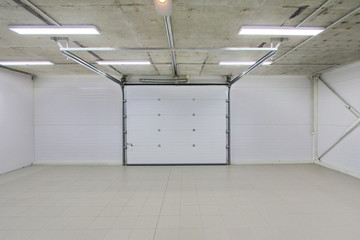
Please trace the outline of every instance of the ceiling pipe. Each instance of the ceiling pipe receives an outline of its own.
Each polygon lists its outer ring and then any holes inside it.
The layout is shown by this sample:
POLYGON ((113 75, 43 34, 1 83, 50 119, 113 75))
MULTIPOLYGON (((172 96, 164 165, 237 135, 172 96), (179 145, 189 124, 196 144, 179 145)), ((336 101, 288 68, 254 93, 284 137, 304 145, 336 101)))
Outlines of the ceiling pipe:
POLYGON ((74 54, 70 52, 66 51, 61 51, 62 54, 68 58, 81 65, 93 71, 98 74, 111 80, 112 81, 121 85, 123 85, 123 81, 120 80, 100 70, 91 64, 82 59, 74 54))
POLYGON ((34 15, 39 18, 43 21, 49 25, 55 25, 60 27, 62 25, 56 21, 49 16, 43 11, 36 6, 34 4, 27 0, 13 0, 13 1, 21 6, 34 15))
MULTIPOLYGON (((328 26, 323 30, 320 34, 324 33, 325 31, 331 28, 340 22, 344 20, 348 17, 355 13, 356 12, 360 10, 360 6, 358 6, 358 7, 349 12, 345 15, 328 26)), ((317 36, 311 36, 311 37, 305 40, 290 50, 286 52, 277 58, 278 59, 273 60, 274 63, 278 61, 284 57, 291 53, 311 40, 317 36)))
POLYGON ((321 10, 329 3, 333 0, 328 0, 324 3, 311 14, 303 20, 298 24, 297 23, 296 27, 299 27, 310 19, 314 16, 321 10))
MULTIPOLYGON (((175 48, 174 45, 173 33, 172 31, 171 20, 170 16, 164 16, 165 25, 167 38, 169 46, 169 48, 175 48)), ((171 63, 172 67, 172 72, 173 76, 178 76, 178 72, 176 58, 176 54, 174 50, 170 50, 171 63)))
MULTIPOLYGON (((255 69, 259 66, 264 62, 273 56, 276 52, 276 50, 272 51, 271 51, 258 60, 252 65, 249 67, 239 75, 234 78, 233 79, 229 81, 230 86, 236 82, 247 74, 254 70, 255 69)), ((280 43, 276 46, 278 47, 280 43)))

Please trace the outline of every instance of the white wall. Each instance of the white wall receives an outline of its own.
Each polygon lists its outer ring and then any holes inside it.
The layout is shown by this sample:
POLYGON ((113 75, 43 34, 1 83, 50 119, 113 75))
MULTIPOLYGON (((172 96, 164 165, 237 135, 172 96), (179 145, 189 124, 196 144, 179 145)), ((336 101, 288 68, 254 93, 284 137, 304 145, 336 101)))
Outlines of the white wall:
POLYGON ((33 133, 33 81, 31 80, 31 76, 14 72, 0 68, 0 174, 32 164, 34 158, 33 149, 34 138, 33 133))
MULTIPOLYGON (((116 84, 99 76, 43 76, 35 80, 35 163, 75 163, 79 164, 88 163, 122 163, 121 106, 121 88, 116 84)), ((311 130, 312 96, 311 83, 308 78, 299 76, 248 76, 234 85, 231 90, 231 157, 232 163, 311 162, 311 130)))
POLYGON ((265 163, 288 162, 311 162, 312 140, 311 132, 312 120, 312 97, 311 82, 307 77, 299 76, 249 76, 240 80, 232 86, 230 99, 231 103, 231 159, 232 163, 265 163))
MULTIPOLYGON (((341 137, 344 133, 357 118, 348 110, 345 107, 344 103, 337 97, 323 84, 319 81, 319 153, 320 155, 341 137)), ((350 104, 360 112, 360 61, 328 72, 322 75, 322 79, 324 80, 350 104)), ((360 149, 359 145, 360 141, 360 129, 357 128, 345 138, 327 154, 321 159, 322 162, 339 169, 360 176, 360 149)))
POLYGON ((122 96, 120 86, 103 77, 95 75, 88 76, 43 76, 36 79, 34 87, 35 127, 35 163, 60 164, 86 164, 90 163, 103 164, 122 164, 122 96))

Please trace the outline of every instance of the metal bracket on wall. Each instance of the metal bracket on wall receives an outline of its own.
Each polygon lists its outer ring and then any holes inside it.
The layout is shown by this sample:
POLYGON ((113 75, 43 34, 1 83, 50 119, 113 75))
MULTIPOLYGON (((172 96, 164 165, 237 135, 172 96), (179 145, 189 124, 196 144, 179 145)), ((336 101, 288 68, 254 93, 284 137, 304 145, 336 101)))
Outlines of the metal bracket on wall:
POLYGON ((325 151, 317 158, 320 160, 322 158, 329 152, 345 138, 352 132, 360 125, 360 112, 356 109, 349 103, 338 93, 326 82, 322 79, 320 75, 316 75, 315 77, 320 81, 335 95, 344 103, 346 108, 357 117, 357 120, 352 124, 350 126, 340 138, 334 143, 325 151))

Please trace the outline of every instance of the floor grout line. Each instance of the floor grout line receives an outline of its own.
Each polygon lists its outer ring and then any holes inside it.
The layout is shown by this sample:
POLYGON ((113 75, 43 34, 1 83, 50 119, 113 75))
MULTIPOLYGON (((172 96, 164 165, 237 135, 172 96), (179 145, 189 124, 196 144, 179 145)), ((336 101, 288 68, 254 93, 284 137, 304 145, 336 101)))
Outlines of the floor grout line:
POLYGON ((159 222, 161 215, 161 213, 165 199, 165 197, 166 195, 169 182, 172 170, 172 168, 171 166, 167 180, 166 185, 164 192, 163 198, 160 209, 158 219, 156 224, 154 233, 153 240, 155 240, 156 235, 158 227, 159 222))

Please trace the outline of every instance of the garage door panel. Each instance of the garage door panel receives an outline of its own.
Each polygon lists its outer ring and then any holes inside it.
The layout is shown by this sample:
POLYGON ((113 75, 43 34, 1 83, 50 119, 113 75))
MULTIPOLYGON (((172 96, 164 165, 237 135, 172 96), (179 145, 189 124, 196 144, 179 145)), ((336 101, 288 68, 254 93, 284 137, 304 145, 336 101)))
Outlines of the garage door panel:
POLYGON ((176 144, 180 145, 193 144, 197 144, 213 145, 224 144, 224 138, 226 138, 226 130, 210 130, 204 129, 200 130, 182 129, 175 130, 173 129, 169 130, 165 129, 155 130, 150 130, 140 129, 138 130, 134 130, 129 132, 127 136, 127 142, 133 144, 133 142, 142 145, 158 143, 159 144, 176 144))
POLYGON ((226 115, 226 110, 224 107, 224 103, 226 100, 221 99, 219 100, 159 100, 127 100, 127 115, 140 114, 155 114, 153 113, 168 114, 219 114, 226 115), (138 107, 141 106, 141 108, 138 107))
POLYGON ((169 99, 176 99, 180 100, 187 99, 194 99, 198 100, 203 99, 227 99, 227 87, 223 86, 126 86, 126 100, 142 99, 151 100, 156 100, 159 98, 164 100, 169 99), (200 88, 199 90, 193 91, 194 88, 200 88), (150 87, 152 89, 149 91, 150 87), (193 88, 190 90, 188 89, 193 88))
POLYGON ((126 141, 127 145, 126 154, 126 159, 128 164, 225 164, 227 155, 227 120, 226 116, 227 112, 227 95, 228 88, 225 86, 153 86, 125 86, 126 132, 126 141))
POLYGON ((163 115, 159 116, 155 114, 151 115, 127 115, 127 127, 128 131, 139 128, 146 129, 157 129, 166 128, 181 129, 185 128, 194 129, 192 128, 201 129, 226 129, 226 124, 225 126, 226 119, 225 115, 194 115, 196 116, 188 115, 163 115))
POLYGON ((220 146, 219 145, 205 146, 198 146, 194 147, 190 146, 178 146, 166 145, 159 147, 152 145, 142 145, 138 146, 128 147, 128 159, 132 161, 128 164, 194 164, 199 164, 203 163, 212 164, 218 164, 224 162, 219 162, 219 159, 223 159, 226 154, 226 149, 224 145, 220 146))

